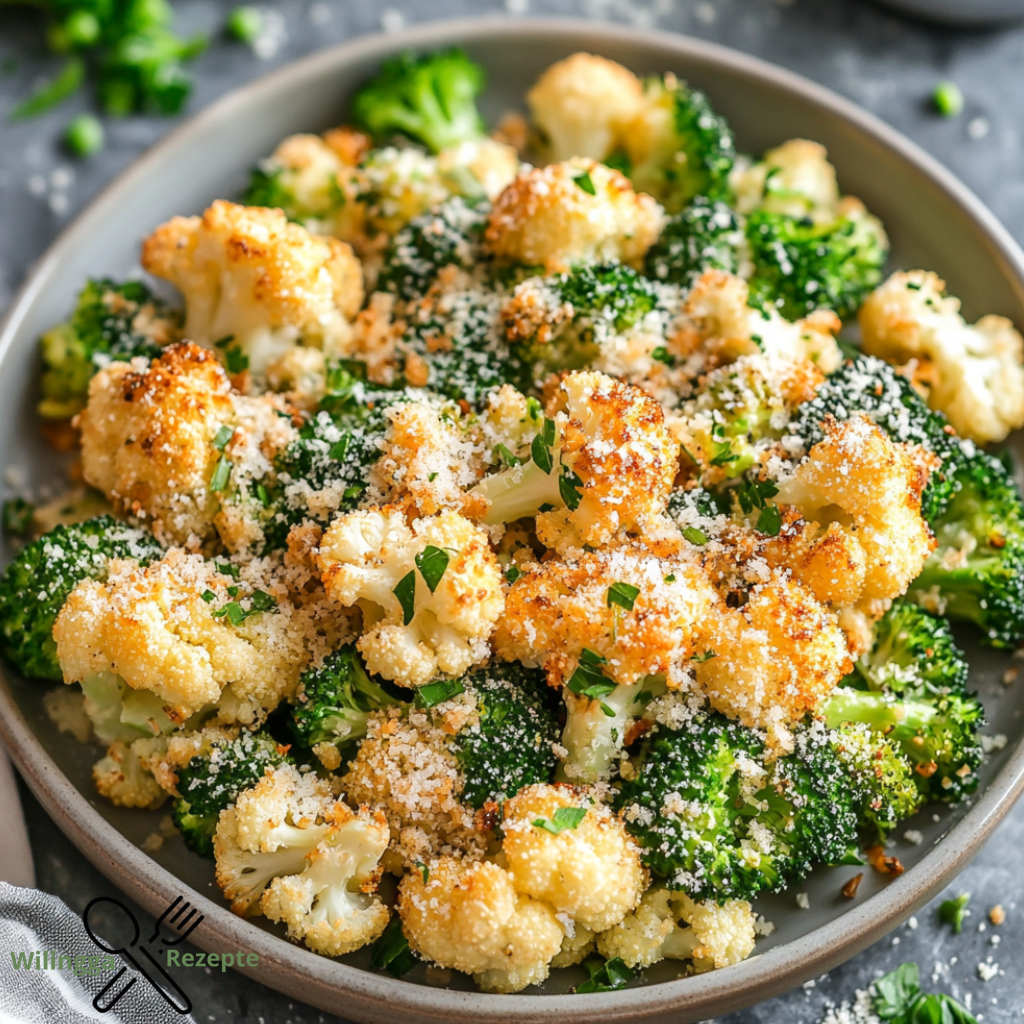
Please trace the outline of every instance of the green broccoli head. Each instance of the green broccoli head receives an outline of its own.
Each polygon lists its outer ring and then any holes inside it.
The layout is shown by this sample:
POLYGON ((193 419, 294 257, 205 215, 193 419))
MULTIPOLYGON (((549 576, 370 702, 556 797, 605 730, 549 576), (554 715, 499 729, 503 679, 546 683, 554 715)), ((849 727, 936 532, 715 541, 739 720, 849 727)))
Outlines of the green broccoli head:
POLYGON ((949 694, 964 695, 969 670, 965 656, 956 644, 947 621, 933 615, 911 602, 898 599, 875 625, 873 647, 859 658, 855 666, 855 678, 863 681, 869 690, 894 693, 902 697, 929 698, 949 694))
POLYGON ((381 681, 368 673, 361 656, 353 645, 345 645, 332 652, 319 667, 309 669, 302 674, 289 725, 297 741, 306 749, 321 743, 331 743, 342 748, 365 736, 369 715, 373 712, 392 705, 403 703, 381 685, 381 681))
POLYGON ((615 804, 644 851, 644 862, 671 887, 684 889, 693 899, 748 899, 762 891, 777 891, 805 876, 815 862, 839 862, 857 838, 857 815, 848 777, 822 729, 800 733, 795 753, 768 761, 761 736, 715 712, 699 711, 677 728, 656 725, 642 746, 633 778, 623 783, 615 804))
POLYGON ((701 274, 708 270, 719 270, 736 274, 739 264, 739 253, 744 242, 742 229, 736 216, 726 202, 698 196, 685 209, 669 218, 658 240, 648 252, 645 261, 645 272, 650 278, 690 289, 701 274))
POLYGON ((415 218, 393 236, 383 255, 383 264, 377 279, 377 289, 394 293, 402 301, 412 301, 424 296, 442 268, 452 266, 468 270, 482 261, 481 243, 490 205, 484 200, 454 196, 429 212, 415 218))
POLYGON ((476 714, 449 742, 464 777, 462 799, 478 810, 487 802, 513 795, 524 786, 551 780, 556 761, 553 747, 560 739, 557 715, 542 672, 513 663, 496 662, 489 667, 473 671, 463 679, 462 685, 476 700, 476 714))
POLYGON ((173 805, 172 818, 189 849, 205 857, 213 858, 213 839, 221 812, 233 804, 241 792, 255 785, 263 776, 267 768, 275 768, 284 763, 294 763, 287 750, 266 733, 243 731, 236 739, 213 742, 206 751, 194 757, 178 773, 177 789, 179 794, 173 805))
POLYGON ((844 319, 854 314, 869 292, 880 283, 888 249, 886 238, 874 220, 863 215, 841 216, 834 223, 820 224, 809 217, 800 218, 756 209, 747 218, 746 237, 754 270, 750 285, 750 298, 753 305, 776 306, 787 319, 796 320, 817 309, 831 309, 844 319))
POLYGON ((960 487, 942 515, 930 523, 939 544, 910 588, 912 598, 929 605, 938 597, 943 614, 950 618, 970 622, 980 628, 984 641, 995 647, 1013 647, 1024 637, 1024 506, 1012 476, 998 459, 972 447, 953 481, 960 487))
POLYGON ((89 280, 78 296, 75 310, 70 320, 55 327, 41 338, 40 345, 44 368, 41 380, 41 398, 37 411, 44 419, 64 419, 75 415, 86 406, 90 378, 100 367, 113 360, 128 360, 137 356, 154 357, 162 346, 176 337, 181 323, 180 314, 154 296, 142 282, 130 281, 120 284, 108 279, 89 280))
POLYGON ((24 676, 60 681, 62 673, 56 658, 56 645, 51 634, 58 615, 70 592, 85 579, 106 579, 109 561, 114 558, 134 559, 144 564, 160 557, 164 551, 151 535, 105 515, 70 525, 61 525, 24 547, 0 576, 0 635, 3 652, 24 676))
POLYGON ((960 442, 942 414, 932 411, 908 379, 890 365, 875 357, 861 356, 847 362, 823 382, 814 399, 801 405, 787 431, 801 438, 808 449, 825 437, 822 426, 827 414, 842 422, 862 412, 895 441, 920 445, 937 456, 942 463, 932 474, 922 497, 922 515, 931 525, 941 516, 960 487, 959 472, 965 461, 960 442))
POLYGON ((669 116, 661 123, 651 126, 651 137, 642 154, 626 143, 634 159, 632 179, 637 190, 650 193, 661 202, 669 213, 677 213, 698 195, 712 199, 729 198, 729 180, 736 153, 732 132, 724 118, 714 112, 704 94, 689 88, 672 75, 665 78, 649 80, 644 87, 653 109, 668 108, 669 116))
POLYGON ((925 799, 940 801, 958 801, 975 790, 978 784, 977 770, 982 753, 976 734, 984 722, 983 708, 975 696, 946 695, 929 700, 915 699, 900 699, 890 695, 863 691, 843 686, 836 690, 824 708, 825 717, 830 727, 837 728, 847 723, 862 723, 881 733, 908 758, 915 770, 914 780, 925 799))
POLYGON ((837 756, 844 766, 859 797, 858 817, 863 837, 871 843, 885 838, 899 822, 913 816, 923 804, 924 796, 917 784, 913 764, 897 744, 881 733, 862 723, 843 723, 830 734, 837 756))
POLYGON ((354 121, 379 141, 398 132, 425 144, 435 152, 465 141, 477 139, 485 135, 485 126, 476 106, 476 99, 486 83, 483 69, 458 48, 419 57, 406 53, 385 63, 377 76, 361 88, 354 98, 352 108, 354 121))

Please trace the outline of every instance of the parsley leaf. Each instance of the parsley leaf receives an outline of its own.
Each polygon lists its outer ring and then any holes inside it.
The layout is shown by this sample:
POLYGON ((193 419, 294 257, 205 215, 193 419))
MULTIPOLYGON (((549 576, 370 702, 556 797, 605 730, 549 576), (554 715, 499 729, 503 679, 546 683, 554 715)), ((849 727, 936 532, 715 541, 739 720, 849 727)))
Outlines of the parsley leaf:
POLYGON ((576 829, 587 815, 587 809, 579 807, 559 807, 551 818, 539 818, 532 821, 533 825, 557 836, 563 831, 576 829))
POLYGON ((778 487, 770 481, 747 481, 739 488, 737 495, 742 511, 746 514, 751 513, 755 508, 760 509, 766 508, 768 499, 775 497, 778 493, 778 487))
POLYGON ((714 650, 705 650, 703 653, 694 655, 690 660, 699 663, 708 661, 718 656, 714 650))
POLYGON ((415 705, 421 709, 429 709, 466 691, 462 682, 458 680, 440 680, 417 688, 415 698, 415 705))
POLYGON ((596 196, 596 188, 590 175, 589 171, 584 171, 573 178, 578 187, 590 195, 596 196))
POLYGON ((215 562, 215 567, 218 572, 233 579, 238 580, 240 577, 240 567, 229 562, 215 562))
POLYGON ((385 970, 394 977, 402 977, 418 964, 418 959, 412 951, 404 934, 400 917, 395 914, 384 931, 371 948, 371 967, 380 970, 385 970))
POLYGON ((214 447, 218 450, 223 452, 227 445, 231 440, 234 435, 234 428, 225 425, 220 427, 212 442, 214 447))
POLYGON ((566 684, 570 691, 579 695, 598 700, 616 690, 617 684, 607 679, 602 670, 601 666, 607 664, 607 659, 585 648, 580 656, 579 663, 576 669, 566 684))
POLYGON ((941 921, 950 925, 956 935, 961 933, 970 897, 970 893, 962 893, 958 896, 942 902, 938 909, 938 916, 941 921))
POLYGON ((249 368, 250 362, 248 356, 238 347, 228 348, 225 354, 225 363, 229 374, 236 375, 243 372, 249 368))
POLYGON ((757 520, 756 529, 760 532, 768 536, 777 536, 781 530, 782 522, 781 514, 776 506, 765 506, 761 511, 757 520))
MULTIPOLYGON (((552 453, 549 446, 545 442, 544 433, 536 435, 531 444, 531 455, 534 462, 545 474, 550 474, 553 468, 554 463, 552 453)), ((544 421, 547 423, 552 421, 544 421)))
POLYGON ((225 489, 228 484, 230 477, 232 464, 226 456, 222 455, 214 471, 209 484, 209 491, 214 493, 221 492, 225 489))
POLYGON ((415 556, 415 563, 429 590, 433 594, 442 579, 450 561, 450 555, 444 550, 432 545, 427 545, 424 550, 415 556))
POLYGON ((510 564, 505 571, 505 578, 508 583, 513 584, 521 577, 522 573, 518 566, 514 564, 510 564))
POLYGON ((415 592, 416 586, 415 571, 411 571, 402 578, 396 586, 393 591, 403 610, 403 625, 409 625, 415 614, 415 592))
POLYGON ((559 490, 562 498, 569 510, 576 510, 581 502, 581 490, 584 486, 581 478, 566 467, 559 479, 559 490))
POLYGON ((641 589, 628 583, 616 582, 609 587, 607 593, 607 604, 609 608, 616 605, 628 611, 633 610, 636 599, 641 589))
POLYGON ((874 982, 871 991, 874 1011, 879 1018, 892 1024, 977 1024, 976 1018, 951 997, 941 994, 926 994, 920 991, 918 966, 914 963, 907 963, 874 982))
POLYGON ((590 962, 584 963, 591 977, 575 989, 579 993, 603 992, 621 989, 634 978, 634 973, 620 958, 616 957, 609 960, 599 966, 590 962))
POLYGON ((698 528, 690 526, 682 530, 683 537, 692 544, 697 545, 702 545, 708 543, 708 538, 706 534, 698 528))
POLYGON ((505 466, 510 468, 521 464, 521 461, 505 444, 499 443, 494 446, 494 452, 505 466))

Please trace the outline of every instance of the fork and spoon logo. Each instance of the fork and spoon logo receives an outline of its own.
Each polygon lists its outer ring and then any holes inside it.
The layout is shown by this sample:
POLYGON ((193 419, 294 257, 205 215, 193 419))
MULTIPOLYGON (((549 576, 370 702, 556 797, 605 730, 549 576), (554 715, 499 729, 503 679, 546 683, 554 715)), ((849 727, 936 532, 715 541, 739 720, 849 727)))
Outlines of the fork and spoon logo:
POLYGON ((126 963, 94 998, 93 1007, 99 1013, 109 1012, 141 978, 148 982, 173 1010, 182 1015, 190 1014, 192 1007, 190 1000, 150 951, 157 947, 157 956, 163 956, 166 947, 174 947, 184 941, 205 918, 180 895, 169 905, 156 923, 153 934, 144 944, 140 944, 140 927, 132 912, 116 898, 103 896, 92 900, 84 910, 83 919, 86 930, 97 947, 112 955, 120 955, 126 963), (90 914, 103 902, 120 909, 119 915, 127 919, 132 935, 131 941, 119 948, 112 948, 99 937, 90 922, 90 914), (130 966, 136 972, 122 985, 118 986, 130 966), (137 959, 135 954, 140 954, 143 960, 137 959))

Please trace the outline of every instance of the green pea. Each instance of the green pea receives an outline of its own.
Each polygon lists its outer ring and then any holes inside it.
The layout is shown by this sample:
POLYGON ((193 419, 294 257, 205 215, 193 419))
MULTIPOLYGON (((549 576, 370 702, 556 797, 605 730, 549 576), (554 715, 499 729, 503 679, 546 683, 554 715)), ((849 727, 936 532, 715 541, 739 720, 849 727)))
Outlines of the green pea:
POLYGON ((86 114, 80 114, 73 119, 68 126, 65 133, 65 143, 70 152, 79 157, 88 157, 102 149, 105 139, 103 126, 94 116, 86 114))

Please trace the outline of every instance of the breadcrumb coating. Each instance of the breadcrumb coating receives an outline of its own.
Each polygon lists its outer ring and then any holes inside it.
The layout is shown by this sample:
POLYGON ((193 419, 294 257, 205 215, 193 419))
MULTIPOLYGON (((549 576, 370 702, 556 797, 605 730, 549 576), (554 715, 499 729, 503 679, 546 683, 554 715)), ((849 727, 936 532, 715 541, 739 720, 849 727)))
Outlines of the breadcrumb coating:
POLYGON ((502 847, 516 890, 553 905, 557 911, 597 933, 619 923, 637 905, 649 879, 640 861, 640 849, 612 810, 597 802, 593 790, 565 785, 536 784, 525 788, 503 805, 502 829, 504 836, 502 847), (578 824, 554 834, 542 824, 554 822, 560 808, 586 810, 578 824))
POLYGON ((643 93, 641 82, 630 70, 606 58, 583 52, 579 52, 548 67, 527 94, 527 102, 537 134, 540 152, 548 163, 582 157, 602 161, 623 144, 625 131, 640 109, 643 93))
POLYGON ((176 217, 162 225, 143 243, 142 264, 147 271, 174 284, 186 299, 185 336, 210 347, 221 341, 221 352, 236 344, 247 358, 250 371, 259 374, 275 359, 300 342, 338 355, 349 348, 352 320, 360 308, 364 298, 361 265, 348 245, 333 238, 314 235, 298 224, 290 223, 282 211, 238 205, 218 199, 199 217, 176 217))
POLYGON ((427 865, 428 871, 407 873, 400 886, 398 908, 411 949, 429 961, 471 974, 485 991, 514 992, 547 979, 551 960, 558 954, 565 934, 552 906, 516 891, 511 875, 496 864, 484 861, 469 862, 446 856, 427 865))
POLYGON ((574 159, 522 172, 495 201, 485 234, 485 243, 492 254, 500 260, 527 265, 543 265, 548 273, 568 270, 573 262, 619 261, 631 264, 639 263, 661 231, 662 209, 651 196, 636 193, 623 174, 593 160, 574 159))
POLYGON ((364 615, 364 632, 357 645, 370 671, 405 686, 420 687, 440 674, 459 676, 489 655, 487 641, 504 606, 500 569, 484 531, 454 511, 414 520, 410 528, 402 511, 393 505, 350 513, 337 518, 322 537, 317 560, 328 596, 346 608, 358 603, 364 615), (415 559, 430 547, 448 553, 445 570, 432 591, 420 572, 415 559), (405 579, 411 595, 407 612, 395 590, 405 579))

